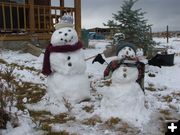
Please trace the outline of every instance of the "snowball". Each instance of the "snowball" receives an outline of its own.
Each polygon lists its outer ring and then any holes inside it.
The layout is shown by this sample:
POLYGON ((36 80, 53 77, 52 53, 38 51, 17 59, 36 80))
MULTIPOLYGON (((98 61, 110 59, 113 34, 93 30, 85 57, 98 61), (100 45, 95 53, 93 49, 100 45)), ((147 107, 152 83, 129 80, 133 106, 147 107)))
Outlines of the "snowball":
POLYGON ((22 101, 24 102, 22 103, 25 103, 27 102, 27 97, 26 97, 25 98, 24 97, 22 101))

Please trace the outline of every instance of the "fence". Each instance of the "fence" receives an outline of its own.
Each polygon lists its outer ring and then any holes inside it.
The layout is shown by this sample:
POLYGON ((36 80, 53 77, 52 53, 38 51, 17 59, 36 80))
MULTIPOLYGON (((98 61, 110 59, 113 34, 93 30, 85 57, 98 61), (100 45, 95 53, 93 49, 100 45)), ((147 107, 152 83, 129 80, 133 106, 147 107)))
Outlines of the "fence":
POLYGON ((28 39, 32 37, 32 33, 36 33, 36 36, 37 34, 39 38, 45 39, 49 38, 49 33, 53 31, 54 29, 54 24, 57 23, 59 18, 65 13, 71 14, 74 18, 75 16, 75 10, 77 10, 73 7, 61 7, 63 6, 57 7, 53 6, 35 5, 31 3, 26 4, 8 3, 0 2, 0 40, 24 40, 28 39))

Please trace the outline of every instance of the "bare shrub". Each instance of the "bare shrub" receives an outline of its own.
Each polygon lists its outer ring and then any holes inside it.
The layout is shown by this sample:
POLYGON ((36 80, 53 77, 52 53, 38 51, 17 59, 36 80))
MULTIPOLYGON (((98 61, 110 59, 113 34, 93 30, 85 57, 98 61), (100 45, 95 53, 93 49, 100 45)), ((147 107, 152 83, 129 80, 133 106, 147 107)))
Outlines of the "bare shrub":
POLYGON ((12 107, 14 107, 16 103, 16 87, 14 83, 13 84, 15 77, 13 74, 14 68, 12 67, 5 67, 3 71, 2 67, 0 70, 0 102, 0 128, 6 128, 6 125, 8 121, 10 121, 12 125, 12 127, 17 127, 18 125, 18 117, 14 114, 12 112, 12 107))
POLYGON ((73 108, 72 104, 69 102, 69 100, 64 97, 63 98, 64 105, 68 110, 70 113, 73 108))

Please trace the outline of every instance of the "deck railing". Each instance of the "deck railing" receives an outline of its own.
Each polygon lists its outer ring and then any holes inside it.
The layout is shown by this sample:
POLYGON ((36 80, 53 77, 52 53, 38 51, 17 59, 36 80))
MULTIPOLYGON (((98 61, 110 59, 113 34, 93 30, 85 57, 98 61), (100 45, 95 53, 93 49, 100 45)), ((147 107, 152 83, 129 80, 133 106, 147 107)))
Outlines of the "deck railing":
POLYGON ((54 29, 54 24, 58 22, 59 18, 65 13, 71 14, 74 18, 75 14, 75 8, 71 7, 62 7, 38 5, 24 4, 8 3, 0 2, 0 35, 1 37, 4 35, 15 33, 17 34, 20 33, 46 33, 52 32, 54 29))

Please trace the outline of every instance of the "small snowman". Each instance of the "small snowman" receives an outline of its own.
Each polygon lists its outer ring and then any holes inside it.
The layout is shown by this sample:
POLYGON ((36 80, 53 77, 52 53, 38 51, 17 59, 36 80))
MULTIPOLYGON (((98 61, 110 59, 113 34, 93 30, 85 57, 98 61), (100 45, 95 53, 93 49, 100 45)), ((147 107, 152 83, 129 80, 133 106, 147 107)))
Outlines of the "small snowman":
POLYGON ((128 43, 128 44, 119 47, 117 51, 117 59, 110 62, 104 72, 104 76, 106 79, 109 78, 112 80, 112 84, 108 87, 103 88, 105 89, 100 89, 100 93, 101 93, 103 97, 101 101, 101 108, 99 112, 102 116, 103 117, 107 118, 112 117, 118 117, 122 119, 123 120, 127 121, 136 126, 142 126, 142 123, 148 122, 149 118, 148 112, 145 107, 145 103, 144 94, 141 87, 138 82, 140 80, 143 78, 143 73, 140 73, 143 71, 142 67, 143 67, 142 63, 139 63, 136 56, 136 50, 133 44, 128 43))
POLYGON ((82 49, 82 43, 78 40, 78 36, 77 33, 73 27, 72 21, 72 17, 68 15, 64 15, 59 23, 55 26, 56 30, 53 33, 51 37, 50 45, 46 48, 44 59, 42 74, 48 75, 47 82, 47 92, 50 96, 52 98, 57 99, 61 102, 65 99, 69 102, 73 104, 78 103, 82 101, 90 98, 90 83, 86 74, 85 75, 86 65, 83 54, 82 49))
MULTIPOLYGON (((126 63, 128 67, 129 66, 133 66, 137 68, 139 72, 138 77, 136 81, 137 82, 139 83, 142 88, 143 88, 142 84, 143 85, 141 81, 143 80, 144 76, 145 65, 144 62, 140 62, 143 61, 139 59, 140 57, 139 50, 137 55, 136 51, 140 49, 136 49, 136 48, 133 43, 124 42, 123 45, 117 47, 117 49, 116 53, 117 59, 114 60, 109 63, 107 67, 104 71, 104 78, 106 79, 111 78, 113 71, 117 69, 122 63, 126 63)), ((142 52, 141 55, 143 55, 142 52)))

